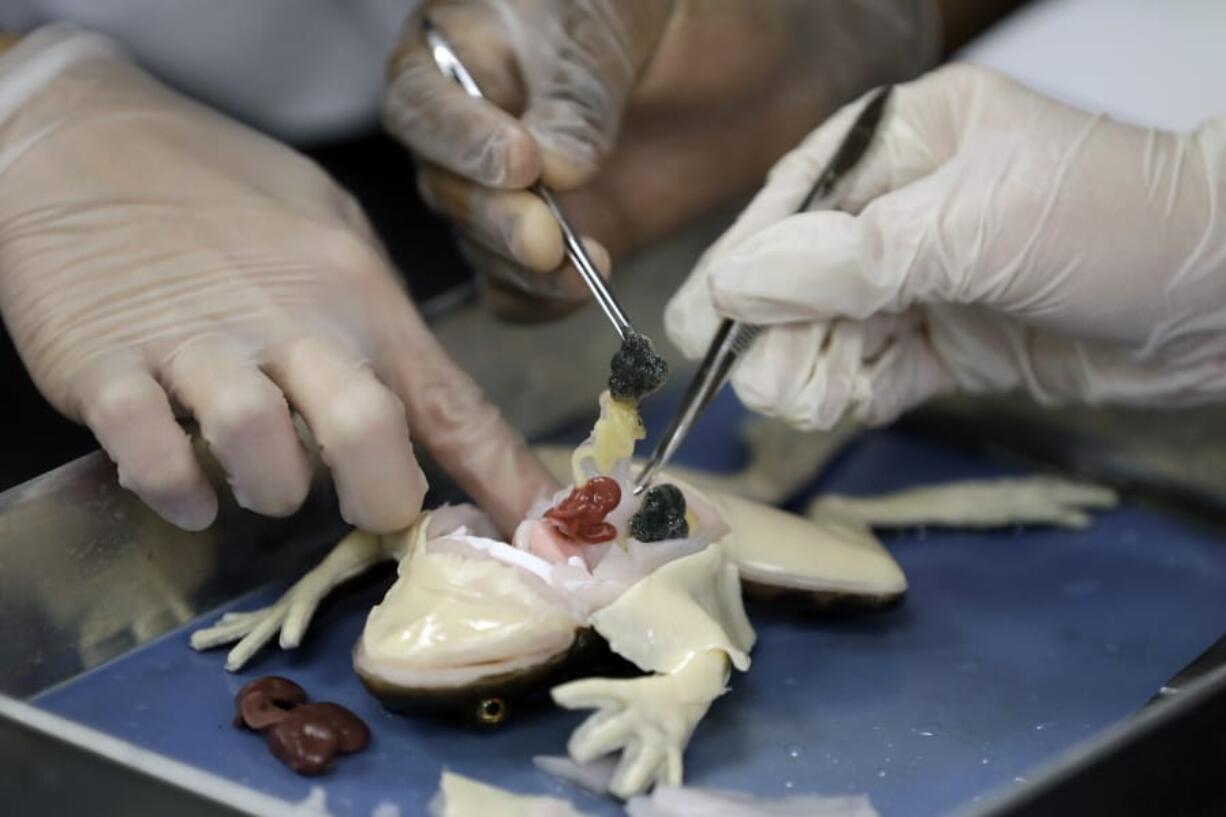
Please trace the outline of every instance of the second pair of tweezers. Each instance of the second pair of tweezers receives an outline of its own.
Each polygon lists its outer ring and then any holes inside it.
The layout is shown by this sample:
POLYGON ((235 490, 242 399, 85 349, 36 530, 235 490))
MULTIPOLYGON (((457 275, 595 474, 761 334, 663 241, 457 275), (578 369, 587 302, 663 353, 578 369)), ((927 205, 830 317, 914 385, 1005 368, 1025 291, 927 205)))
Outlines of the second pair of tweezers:
MULTIPOLYGON (((727 381, 735 363, 765 327, 726 319, 722 322, 685 394, 681 406, 648 462, 635 480, 635 493, 639 494, 648 488, 658 473, 670 460, 695 423, 699 415, 727 381)), ((866 153, 880 124, 892 87, 887 85, 875 92, 858 115, 830 161, 823 170, 796 212, 831 209, 835 206, 835 187, 866 153)))

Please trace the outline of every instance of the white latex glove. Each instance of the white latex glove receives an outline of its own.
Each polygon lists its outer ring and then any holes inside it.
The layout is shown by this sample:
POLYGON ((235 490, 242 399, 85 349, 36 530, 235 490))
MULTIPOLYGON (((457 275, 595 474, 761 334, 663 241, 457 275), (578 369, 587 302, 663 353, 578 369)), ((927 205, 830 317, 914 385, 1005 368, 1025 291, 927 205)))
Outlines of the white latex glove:
POLYGON ((586 236, 595 261, 608 272, 609 259, 652 240, 723 201, 750 191, 773 161, 831 110, 876 83, 912 77, 935 59, 937 35, 933 0, 757 0, 743 3, 724 0, 430 0, 411 17, 391 65, 383 118, 390 132, 424 160, 418 182, 426 203, 458 223, 466 255, 501 295, 522 291, 556 299, 586 298, 586 290, 565 261, 561 234, 548 209, 526 189, 539 179, 556 190, 572 191, 561 200, 569 216, 586 236), (444 31, 490 101, 472 100, 435 66, 420 30, 424 14, 444 31))
POLYGON ((848 412, 870 422, 884 422, 935 394, 959 389, 976 392, 1024 389, 1043 403, 1073 401, 1165 405, 1191 404, 1226 397, 1226 192, 1226 118, 1184 135, 1133 127, 1060 104, 985 69, 953 64, 896 90, 873 148, 845 185, 845 211, 791 215, 863 103, 847 106, 775 167, 764 189, 707 256, 665 310, 668 334, 689 357, 701 355, 722 314, 768 326, 732 376, 736 391, 749 406, 806 428, 828 428, 848 412))
POLYGON ((0 58, 0 310, 34 381, 57 410, 90 426, 119 469, 120 480, 168 519, 187 529, 205 528, 216 513, 216 499, 175 416, 194 416, 241 504, 263 514, 285 515, 300 505, 309 487, 310 465, 291 421, 290 406, 302 415, 331 469, 347 521, 375 532, 408 526, 419 510, 426 484, 410 445, 410 425, 426 448, 503 523, 512 526, 539 491, 553 485, 514 433, 432 337, 392 273, 389 262, 356 203, 305 157, 168 91, 128 61, 110 40, 68 27, 36 31, 0 58))

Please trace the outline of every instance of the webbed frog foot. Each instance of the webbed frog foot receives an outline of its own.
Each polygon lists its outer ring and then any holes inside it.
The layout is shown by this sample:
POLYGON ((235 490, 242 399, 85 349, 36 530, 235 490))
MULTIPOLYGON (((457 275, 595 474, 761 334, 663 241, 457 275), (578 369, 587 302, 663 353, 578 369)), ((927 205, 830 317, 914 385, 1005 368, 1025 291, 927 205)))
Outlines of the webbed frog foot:
POLYGON ((590 708, 597 710, 576 729, 568 742, 568 754, 576 763, 585 764, 611 753, 620 752, 621 758, 607 788, 615 796, 625 799, 644 792, 657 785, 680 786, 683 778, 683 755, 692 733, 713 702, 724 690, 729 668, 729 658, 721 651, 709 651, 694 656, 675 672, 632 679, 584 679, 556 687, 551 691, 554 702, 566 709, 590 708))
POLYGON ((1119 499, 1114 490, 1104 486, 1052 477, 1030 477, 964 481, 909 489, 877 497, 820 496, 808 507, 809 518, 853 520, 872 527, 898 527, 927 525, 972 528, 988 528, 1020 524, 1050 525, 1075 529, 1087 527, 1091 522, 1089 511, 1114 507, 1119 499))
POLYGON ((379 537, 355 530, 340 541, 322 562, 291 587, 274 605, 254 611, 226 613, 215 625, 194 631, 189 642, 193 649, 201 651, 238 641, 227 656, 225 668, 232 672, 239 670, 279 632, 279 644, 282 649, 293 649, 299 645, 319 604, 337 585, 360 574, 386 557, 379 537))

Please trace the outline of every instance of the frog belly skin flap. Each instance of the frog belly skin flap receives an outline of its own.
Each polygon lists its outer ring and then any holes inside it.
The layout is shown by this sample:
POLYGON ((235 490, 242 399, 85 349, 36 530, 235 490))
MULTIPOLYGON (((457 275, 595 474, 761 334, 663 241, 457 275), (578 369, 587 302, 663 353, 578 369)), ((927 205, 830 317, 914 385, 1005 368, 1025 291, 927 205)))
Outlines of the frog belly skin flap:
MULTIPOLYGON (((823 498, 803 518, 733 494, 702 490, 703 474, 662 475, 657 483, 685 500, 683 509, 668 517, 632 493, 630 456, 642 430, 634 404, 614 401, 605 393, 593 435, 564 463, 555 455, 545 459, 568 467, 575 486, 537 504, 507 543, 480 510, 463 504, 424 512, 409 529, 386 537, 353 532, 269 609, 225 615, 216 625, 193 633, 192 646, 200 650, 235 642, 225 666, 235 672, 278 633, 281 648, 297 647, 320 600, 337 585, 383 560, 398 560, 398 577, 380 604, 372 609, 353 655, 354 668, 366 687, 392 710, 451 713, 488 725, 501 723, 519 698, 548 688, 559 707, 595 710, 572 734, 567 747, 571 760, 583 765, 610 754, 619 758, 608 791, 625 799, 657 785, 682 785, 684 749, 697 725, 727 686, 732 670, 747 671, 755 636, 742 604, 742 589, 767 598, 788 595, 819 607, 833 602, 873 607, 900 599, 907 589, 903 572, 870 530, 872 525, 965 524, 978 527, 1027 521, 1079 527, 1087 522, 1083 509, 1109 506, 1115 498, 1107 489, 1050 479, 1014 480, 931 488, 872 499, 823 498), (663 538, 643 532, 667 530, 663 538)), ((810 445, 812 476, 833 449, 810 445)), ((750 462, 760 492, 763 468, 750 462)), ((735 487, 736 480, 724 477, 714 487, 735 487)))

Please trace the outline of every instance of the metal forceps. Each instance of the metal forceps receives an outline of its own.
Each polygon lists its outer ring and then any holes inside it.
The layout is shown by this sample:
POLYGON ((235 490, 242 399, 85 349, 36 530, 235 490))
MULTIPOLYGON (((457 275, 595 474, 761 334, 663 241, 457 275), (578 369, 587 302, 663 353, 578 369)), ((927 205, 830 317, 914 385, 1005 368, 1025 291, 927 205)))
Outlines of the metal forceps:
MULTIPOLYGON (((562 232, 567 256, 590 290, 596 302, 607 317, 622 340, 636 333, 628 318, 583 246, 579 236, 563 213, 551 191, 538 181, 529 189, 542 199, 552 213, 562 232)), ((471 98, 485 99, 479 87, 439 28, 434 25, 428 16, 423 21, 423 32, 434 61, 442 72, 457 82, 471 98)))
MULTIPOLYGON (((636 478, 634 492, 637 496, 647 489, 659 472, 670 460, 695 423, 698 417, 726 382, 735 363, 765 327, 725 319, 719 327, 698 369, 688 387, 680 408, 653 453, 651 458, 636 478)), ((877 90, 870 98, 796 212, 833 209, 835 202, 835 190, 838 184, 866 153, 881 122, 885 106, 893 88, 888 85, 877 90)))

